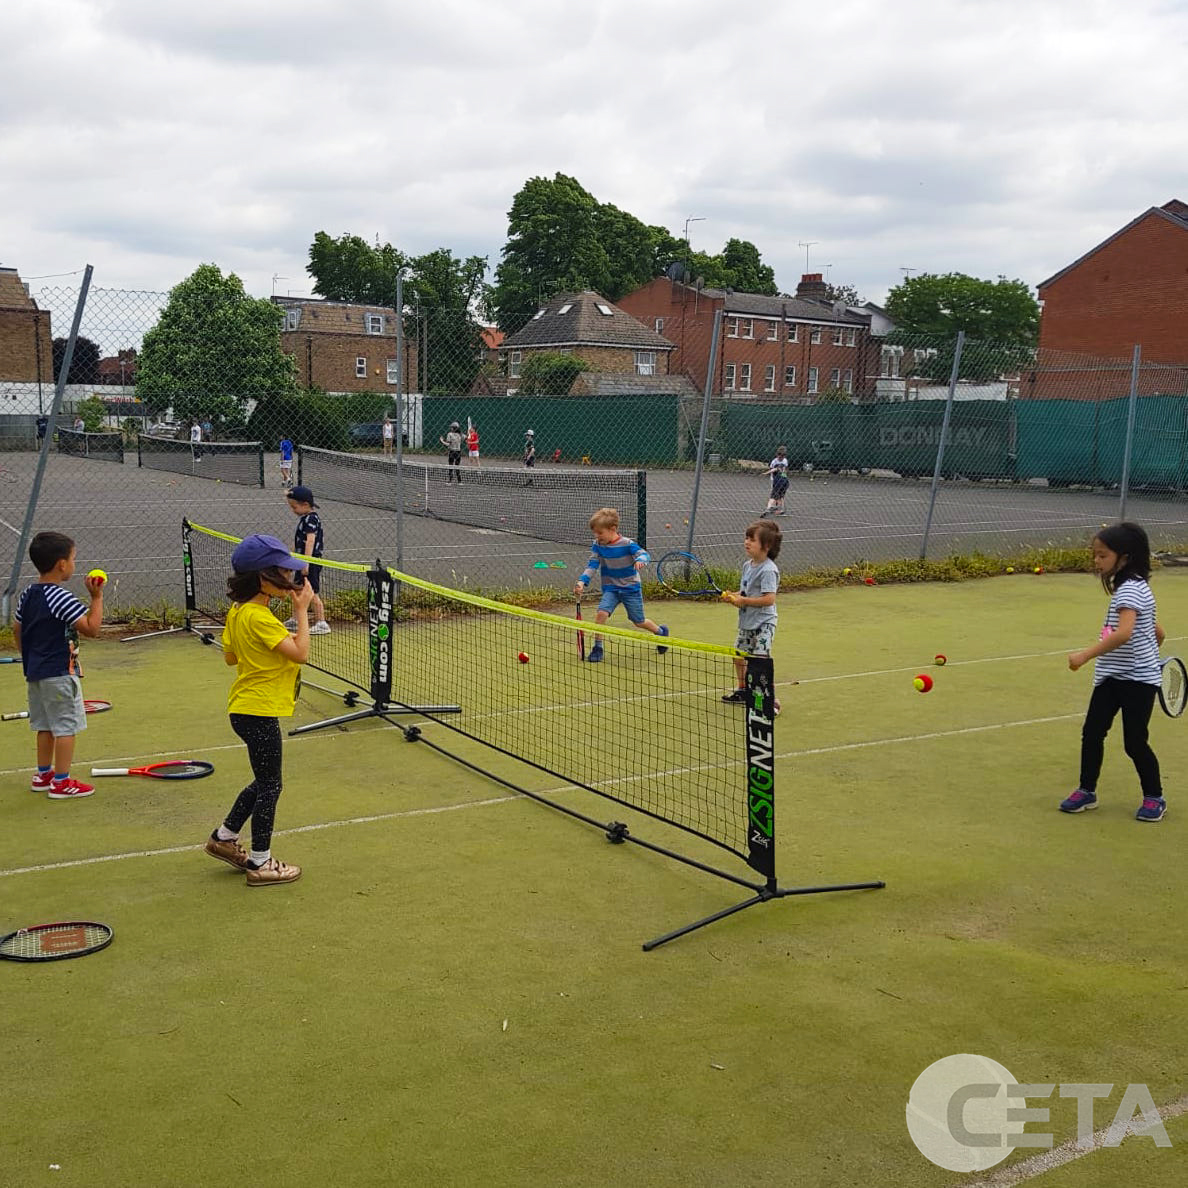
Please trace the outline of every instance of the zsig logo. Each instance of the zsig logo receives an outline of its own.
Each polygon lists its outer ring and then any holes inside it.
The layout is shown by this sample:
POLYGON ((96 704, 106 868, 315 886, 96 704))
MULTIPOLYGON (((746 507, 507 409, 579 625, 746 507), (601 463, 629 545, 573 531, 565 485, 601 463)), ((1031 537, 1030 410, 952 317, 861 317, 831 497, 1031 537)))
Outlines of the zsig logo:
MULTIPOLYGON (((879 445, 884 447, 905 446, 935 446, 941 443, 942 432, 940 426, 903 426, 899 427, 882 427, 879 431, 879 445)), ((987 427, 950 429, 945 441, 945 445, 976 446, 989 445, 985 440, 987 427)))

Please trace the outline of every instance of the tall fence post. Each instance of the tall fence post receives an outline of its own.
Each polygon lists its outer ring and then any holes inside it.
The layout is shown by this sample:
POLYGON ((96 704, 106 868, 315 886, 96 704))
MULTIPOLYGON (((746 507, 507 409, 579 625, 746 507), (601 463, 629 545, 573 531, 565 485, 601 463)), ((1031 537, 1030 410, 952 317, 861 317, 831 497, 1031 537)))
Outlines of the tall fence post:
POLYGON ((398 270, 396 280, 396 401, 397 405, 396 444, 396 569, 404 572, 403 539, 403 510, 405 499, 403 483, 403 447, 405 412, 403 372, 404 362, 403 295, 403 270, 398 270))
POLYGON ((11 619, 12 599, 17 589, 22 562, 25 555, 32 524, 46 467, 53 434, 61 408, 94 267, 88 264, 85 269, 69 335, 59 369, 47 431, 42 441, 36 470, 8 583, 0 600, 0 622, 7 624, 11 619))
POLYGON ((926 556, 948 434, 965 337, 965 330, 959 330, 957 337, 939 443, 934 468, 929 501, 919 559, 924 560, 926 556))
POLYGON ((1127 422, 1120 489, 1119 520, 1125 520, 1126 516, 1128 492, 1136 418, 1138 386, 1141 361, 1141 344, 1135 344, 1133 351, 1127 422))
POLYGON ((711 396, 716 369, 723 313, 723 309, 719 307, 715 312, 712 331, 696 457, 694 483, 689 516, 689 530, 687 535, 686 552, 693 553, 697 509, 708 426, 711 396))

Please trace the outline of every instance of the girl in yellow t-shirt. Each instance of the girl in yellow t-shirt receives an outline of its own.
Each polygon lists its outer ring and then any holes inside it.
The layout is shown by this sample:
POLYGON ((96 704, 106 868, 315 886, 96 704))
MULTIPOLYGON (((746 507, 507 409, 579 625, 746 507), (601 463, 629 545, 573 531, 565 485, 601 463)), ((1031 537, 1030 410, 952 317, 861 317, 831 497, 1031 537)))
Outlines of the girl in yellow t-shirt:
POLYGON ((233 574, 228 580, 228 594, 232 603, 222 635, 225 662, 238 670, 227 702, 232 729, 245 742, 254 779, 240 793, 222 824, 211 834, 205 845, 206 853, 245 872, 248 887, 292 882, 300 877, 301 868, 272 858, 270 847, 276 804, 282 789, 281 717, 291 717, 299 685, 300 666, 308 660, 310 647, 308 608, 314 593, 297 561, 276 537, 256 534, 245 538, 232 553, 233 574), (289 598, 297 630, 292 636, 268 606, 271 598, 289 598), (238 842, 239 832, 251 818, 251 852, 245 852, 238 842))

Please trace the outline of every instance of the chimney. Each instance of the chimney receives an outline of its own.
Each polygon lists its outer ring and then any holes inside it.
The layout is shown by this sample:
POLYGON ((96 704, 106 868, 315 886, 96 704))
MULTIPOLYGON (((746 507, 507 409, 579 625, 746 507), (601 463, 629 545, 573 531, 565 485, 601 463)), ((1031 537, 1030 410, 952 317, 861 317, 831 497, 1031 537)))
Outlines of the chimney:
POLYGON ((826 300, 827 288, 820 273, 807 273, 802 275, 801 280, 797 287, 796 294, 798 298, 821 301, 826 300))

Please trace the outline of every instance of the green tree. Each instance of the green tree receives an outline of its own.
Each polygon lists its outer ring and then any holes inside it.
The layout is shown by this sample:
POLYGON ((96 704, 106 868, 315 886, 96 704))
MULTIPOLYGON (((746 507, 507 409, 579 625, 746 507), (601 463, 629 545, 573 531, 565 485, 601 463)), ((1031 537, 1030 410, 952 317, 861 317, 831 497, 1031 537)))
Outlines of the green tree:
MULTIPOLYGON (((92 384, 97 382, 99 377, 98 366, 100 355, 99 347, 90 339, 80 335, 76 340, 67 381, 71 384, 92 384)), ((52 339, 53 372, 55 381, 59 378, 68 338, 62 337, 52 339)))
POLYGON ((406 336, 421 353, 426 391, 436 393, 466 393, 477 375, 482 347, 481 327, 476 316, 485 309, 487 258, 476 256, 461 260, 444 247, 411 260, 410 281, 406 295, 406 309, 411 299, 414 318, 421 320, 420 333, 406 325, 406 336))
POLYGON ((107 411, 106 406, 100 397, 93 395, 78 403, 76 407, 77 415, 84 419, 84 432, 97 432, 103 429, 107 411))
POLYGON ((309 252, 309 262, 305 268, 314 281, 313 292, 329 300, 344 301, 394 308, 396 295, 396 280, 399 270, 409 264, 408 258, 390 244, 369 244, 360 237, 346 233, 335 239, 323 231, 315 233, 309 252))
POLYGON ((283 312, 268 300, 249 298, 236 274, 223 275, 215 264, 203 264, 188 278, 175 286, 156 326, 146 333, 136 368, 136 395, 153 415, 172 409, 175 416, 184 420, 209 418, 219 431, 242 424, 247 404, 294 391, 294 362, 281 350, 279 334, 283 312))
POLYGON ((779 293, 773 269, 763 263, 758 249, 750 242, 733 238, 727 241, 722 253, 722 263, 731 277, 730 287, 739 292, 775 296, 779 293))
POLYGON ((583 362, 571 355, 561 353, 542 352, 532 354, 524 361, 517 385, 519 395, 567 395, 575 379, 585 368, 583 362))
POLYGON ((1039 306, 1025 282, 1001 277, 993 282, 958 273, 939 275, 924 273, 910 278, 891 290, 885 304, 886 311, 900 332, 952 339, 962 329, 969 338, 1004 345, 1034 346, 1038 338, 1039 306))
POLYGON ((835 304, 839 303, 848 306, 860 306, 864 304, 863 298, 859 295, 855 287, 851 285, 835 285, 828 283, 826 285, 825 300, 835 304))

